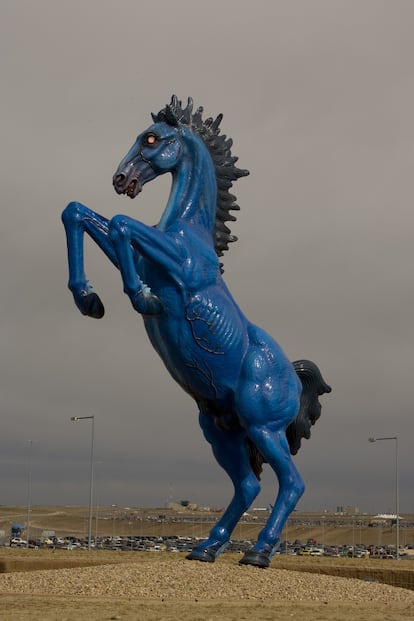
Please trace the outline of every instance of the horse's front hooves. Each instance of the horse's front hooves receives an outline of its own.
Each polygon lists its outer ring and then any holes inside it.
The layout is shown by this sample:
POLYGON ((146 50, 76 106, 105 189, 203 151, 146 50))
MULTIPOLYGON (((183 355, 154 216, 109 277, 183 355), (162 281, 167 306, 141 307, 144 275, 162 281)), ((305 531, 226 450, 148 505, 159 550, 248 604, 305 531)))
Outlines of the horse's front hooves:
POLYGON ((192 551, 186 556, 186 559, 191 560, 195 560, 203 562, 214 563, 216 557, 214 553, 210 552, 207 550, 198 550, 196 549, 192 551))
POLYGON ((271 560, 268 554, 264 553, 256 552, 252 550, 247 551, 239 562, 239 564, 252 565, 264 569, 269 567, 271 560))
POLYGON ((143 290, 142 290, 130 299, 135 310, 141 314, 146 315, 156 315, 160 314, 163 310, 163 305, 160 299, 154 294, 150 292, 145 295, 143 290))
POLYGON ((76 301, 78 307, 82 314, 94 318, 99 319, 103 317, 105 313, 104 307, 99 297, 95 292, 91 292, 76 301))

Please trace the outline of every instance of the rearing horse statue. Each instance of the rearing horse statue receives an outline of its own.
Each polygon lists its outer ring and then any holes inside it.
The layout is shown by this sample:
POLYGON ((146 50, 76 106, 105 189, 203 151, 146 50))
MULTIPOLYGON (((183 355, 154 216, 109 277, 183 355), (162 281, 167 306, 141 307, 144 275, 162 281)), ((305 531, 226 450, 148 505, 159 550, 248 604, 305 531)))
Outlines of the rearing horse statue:
POLYGON ((121 274, 124 290, 136 311, 142 315, 150 341, 174 379, 197 403, 200 425, 217 461, 234 484, 234 496, 208 538, 190 552, 187 558, 212 563, 226 547, 237 523, 259 493, 262 464, 268 463, 277 476, 279 489, 272 511, 254 546, 239 562, 267 568, 280 542, 283 526, 304 491, 304 483, 290 456, 300 448, 301 438, 310 438, 310 428, 321 414, 318 396, 331 391, 314 363, 304 360, 291 363, 276 342, 265 331, 251 323, 242 313, 224 282, 219 258, 235 239, 226 223, 236 219, 230 212, 239 208, 229 190, 235 180, 249 173, 236 167, 237 158, 231 155, 232 141, 220 132, 221 115, 203 120, 201 107, 194 111, 191 98, 185 109, 174 95, 169 105, 153 116, 153 124, 140 135, 115 172, 113 182, 116 192, 134 198, 140 193, 144 184, 167 172, 173 174, 169 200, 157 226, 149 226, 126 215, 116 215, 110 221, 77 202, 69 203, 62 216, 67 236, 70 290, 81 313, 98 319, 105 315, 102 302, 89 283, 84 272, 83 239, 85 232, 95 241, 121 274))

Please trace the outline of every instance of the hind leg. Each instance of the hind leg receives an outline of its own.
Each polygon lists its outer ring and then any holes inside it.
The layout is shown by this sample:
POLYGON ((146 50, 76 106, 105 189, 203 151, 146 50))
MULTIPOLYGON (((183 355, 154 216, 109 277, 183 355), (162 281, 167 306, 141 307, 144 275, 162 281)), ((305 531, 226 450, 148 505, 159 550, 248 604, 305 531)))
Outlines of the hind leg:
POLYGON ((250 427, 248 431, 249 436, 258 448, 275 473, 279 483, 279 490, 275 504, 265 526, 259 534, 257 543, 245 554, 239 563, 250 564, 265 568, 269 566, 272 556, 279 547, 281 534, 286 521, 304 492, 304 483, 291 458, 284 428, 278 429, 271 425, 261 427, 250 427))
POLYGON ((218 429, 215 424, 214 417, 210 414, 200 412, 200 423, 205 437, 212 447, 213 453, 217 461, 228 474, 234 484, 234 495, 232 500, 219 521, 210 532, 208 539, 203 542, 192 550, 187 557, 188 559, 214 563, 215 558, 227 547, 232 532, 243 514, 260 491, 260 483, 251 469, 246 434, 241 428, 226 430, 218 429))
POLYGON ((236 408, 239 419, 248 436, 276 475, 279 485, 279 491, 271 514, 264 528, 259 534, 257 543, 240 561, 244 564, 251 564, 261 567, 267 567, 279 545, 281 533, 285 523, 304 491, 304 483, 292 460, 286 436, 286 427, 295 417, 298 411, 300 390, 297 378, 292 366, 285 358, 276 346, 270 347, 258 342, 258 345, 251 348, 245 358, 236 398, 236 408))

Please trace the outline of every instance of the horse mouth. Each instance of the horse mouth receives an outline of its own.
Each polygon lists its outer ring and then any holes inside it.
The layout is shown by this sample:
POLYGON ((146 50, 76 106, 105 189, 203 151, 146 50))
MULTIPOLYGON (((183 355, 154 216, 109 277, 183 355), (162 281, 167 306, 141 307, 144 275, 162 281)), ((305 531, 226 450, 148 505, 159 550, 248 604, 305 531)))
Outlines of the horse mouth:
POLYGON ((124 192, 128 197, 133 198, 141 191, 142 187, 140 183, 139 182, 138 178, 133 178, 130 182, 126 188, 124 192))
POLYGON ((136 173, 129 181, 127 174, 123 172, 117 172, 113 178, 113 184, 115 191, 119 194, 124 194, 130 197, 130 198, 134 198, 142 189, 142 184, 139 179, 139 177, 136 173))

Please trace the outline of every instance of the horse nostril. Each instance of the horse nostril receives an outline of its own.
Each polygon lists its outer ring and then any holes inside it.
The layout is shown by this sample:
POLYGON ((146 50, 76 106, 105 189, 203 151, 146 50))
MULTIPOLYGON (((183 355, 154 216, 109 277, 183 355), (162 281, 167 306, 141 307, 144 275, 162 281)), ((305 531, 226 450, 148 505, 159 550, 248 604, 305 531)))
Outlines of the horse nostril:
POLYGON ((114 184, 118 186, 122 185, 126 180, 126 174, 122 173, 119 173, 114 176, 114 184))

